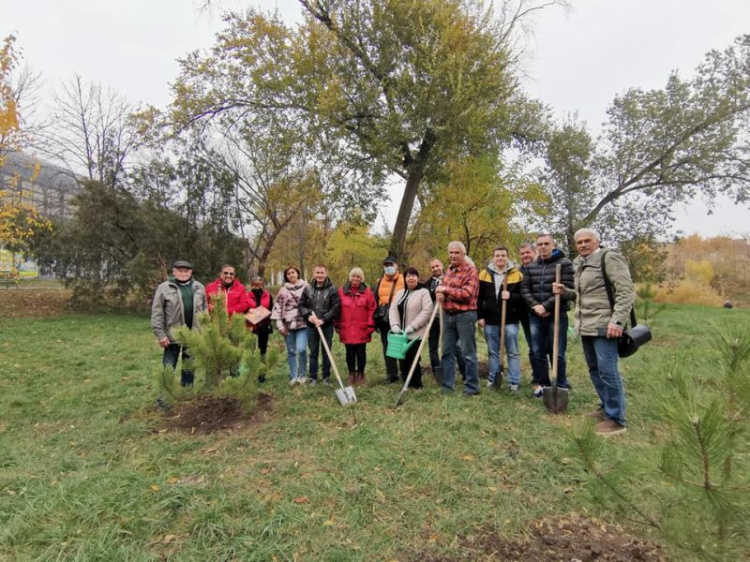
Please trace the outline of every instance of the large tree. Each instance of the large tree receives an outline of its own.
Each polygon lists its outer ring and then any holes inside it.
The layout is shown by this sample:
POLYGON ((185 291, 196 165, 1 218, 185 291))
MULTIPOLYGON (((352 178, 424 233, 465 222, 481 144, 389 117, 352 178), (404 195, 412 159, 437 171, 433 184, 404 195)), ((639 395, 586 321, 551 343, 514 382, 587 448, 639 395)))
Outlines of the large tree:
POLYGON ((598 226, 615 239, 651 236, 665 232, 674 220, 673 211, 676 203, 702 196, 709 207, 718 194, 730 195, 737 203, 746 203, 750 194, 750 145, 747 131, 750 124, 750 34, 738 38, 729 49, 709 52, 693 77, 684 79, 676 72, 672 73, 663 89, 646 91, 634 88, 615 98, 610 108, 602 135, 594 143, 584 127, 573 120, 554 129, 548 138, 547 165, 543 178, 554 201, 552 220, 572 248, 572 234, 582 226, 598 226))
POLYGON ((317 154, 338 154, 336 164, 366 180, 361 184, 373 191, 370 201, 375 201, 385 180, 394 173, 406 182, 390 247, 395 254, 403 254, 409 220, 421 189, 449 158, 493 152, 528 133, 528 105, 519 94, 511 45, 515 28, 531 11, 553 2, 501 1, 497 13, 484 8, 482 3, 469 0, 367 0, 351 2, 340 0, 300 0, 305 17, 299 26, 288 27, 276 16, 265 16, 254 11, 227 16, 227 26, 208 58, 194 54, 184 60, 182 73, 175 87, 175 114, 182 119, 194 120, 232 112, 239 116, 258 111, 280 111, 308 133, 317 154))

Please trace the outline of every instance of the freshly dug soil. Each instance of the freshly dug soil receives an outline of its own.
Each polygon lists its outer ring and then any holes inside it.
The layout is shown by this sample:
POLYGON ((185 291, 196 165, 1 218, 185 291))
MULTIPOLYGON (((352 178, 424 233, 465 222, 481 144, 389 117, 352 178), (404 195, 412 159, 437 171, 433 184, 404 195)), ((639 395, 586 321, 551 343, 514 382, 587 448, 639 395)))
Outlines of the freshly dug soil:
POLYGON ((463 539, 461 545, 466 554, 459 557, 449 557, 444 555, 420 553, 409 560, 424 562, 488 561, 517 562, 666 562, 670 559, 659 546, 626 533, 614 525, 608 525, 585 516, 571 514, 566 516, 547 519, 532 524, 531 539, 518 541, 505 539, 493 533, 474 536, 473 540, 463 539))
POLYGON ((165 413, 161 426, 157 431, 163 433, 170 431, 174 431, 192 434, 207 434, 227 430, 231 431, 262 423, 266 420, 272 408, 272 400, 270 394, 260 394, 255 406, 249 414, 239 400, 233 397, 201 397, 196 401, 178 404, 171 410, 165 413))
POLYGON ((71 295, 71 291, 64 289, 26 288, 0 287, 0 318, 32 318, 58 316, 68 311, 68 302, 71 295))

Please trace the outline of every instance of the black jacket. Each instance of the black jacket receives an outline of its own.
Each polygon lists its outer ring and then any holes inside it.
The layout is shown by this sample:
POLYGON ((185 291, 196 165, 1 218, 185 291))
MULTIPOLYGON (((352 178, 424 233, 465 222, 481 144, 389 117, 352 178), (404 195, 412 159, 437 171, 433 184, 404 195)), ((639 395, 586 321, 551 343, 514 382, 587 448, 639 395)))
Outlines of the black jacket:
MULTIPOLYGON (((494 264, 490 264, 487 269, 481 271, 479 277, 479 292, 477 306, 477 319, 483 319, 488 325, 500 325, 501 317, 501 307, 496 290, 493 274, 497 275, 494 269, 494 264)), ((520 292, 520 288, 523 277, 519 269, 511 265, 507 272, 508 277, 507 290, 511 294, 506 306, 506 324, 517 324, 522 314, 528 314, 520 292)))
POLYGON ((313 326, 309 322, 309 318, 314 311, 316 316, 324 321, 324 325, 332 324, 338 318, 340 311, 340 301, 338 290, 327 277, 322 287, 318 287, 315 279, 305 288, 300 298, 299 305, 299 310, 302 317, 308 321, 308 325, 313 326))
MULTIPOLYGON (((552 291, 552 284, 555 280, 556 265, 561 264, 561 283, 570 290, 574 289, 574 265, 559 249, 554 249, 550 257, 545 260, 540 256, 525 266, 525 273, 521 286, 521 294, 529 308, 539 304, 543 305, 548 312, 554 313, 554 295, 552 291)), ((561 310, 568 311, 571 294, 568 297, 561 295, 561 310)))

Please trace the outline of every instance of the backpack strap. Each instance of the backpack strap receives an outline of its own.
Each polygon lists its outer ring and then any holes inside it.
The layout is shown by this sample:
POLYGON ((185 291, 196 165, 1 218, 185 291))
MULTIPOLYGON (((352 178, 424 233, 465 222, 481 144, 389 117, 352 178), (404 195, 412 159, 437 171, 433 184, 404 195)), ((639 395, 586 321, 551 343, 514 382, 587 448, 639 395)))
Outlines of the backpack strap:
MULTIPOLYGON (((606 290, 611 309, 614 309, 615 301, 612 284, 606 272, 606 256, 609 250, 602 250, 601 269, 606 290)), ((632 307, 630 313, 631 327, 637 326, 637 322, 635 312, 635 306, 632 307)))

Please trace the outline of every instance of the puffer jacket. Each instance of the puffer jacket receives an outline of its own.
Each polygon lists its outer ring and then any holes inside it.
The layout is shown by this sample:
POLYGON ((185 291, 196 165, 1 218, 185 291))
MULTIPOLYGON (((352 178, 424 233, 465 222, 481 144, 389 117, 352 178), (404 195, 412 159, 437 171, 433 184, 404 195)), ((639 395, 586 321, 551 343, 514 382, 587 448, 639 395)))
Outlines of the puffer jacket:
MULTIPOLYGON (((176 341, 172 334, 172 329, 176 328, 185 324, 184 315, 184 308, 179 287, 174 280, 171 278, 158 286, 153 299, 151 313, 151 328, 158 341, 167 336, 172 344, 176 341)), ((201 283, 193 280, 193 327, 197 329, 199 325, 196 320, 197 314, 207 309, 207 300, 205 288, 201 283)))
POLYGON ((271 319, 276 321, 279 331, 292 331, 306 328, 306 323, 300 312, 299 305, 304 290, 307 286, 306 281, 298 281, 296 285, 286 283, 279 291, 271 315, 271 319))
MULTIPOLYGON (((477 319, 483 319, 488 325, 499 325, 501 320, 501 311, 499 293, 496 289, 494 278, 503 274, 496 270, 494 262, 489 262, 487 269, 481 271, 479 277, 479 293, 477 305, 477 319)), ((510 261, 506 270, 507 278, 507 289, 510 294, 510 298, 507 302, 506 309, 506 324, 517 324, 522 314, 527 312, 520 290, 523 274, 510 261)))
POLYGON ((209 306, 210 311, 213 307, 212 301, 216 295, 224 294, 225 300, 225 306, 229 314, 244 313, 249 309, 249 302, 243 285, 239 280, 234 279, 233 283, 228 290, 225 288, 221 279, 218 279, 206 286, 206 292, 208 296, 209 306))
POLYGON ((325 325, 333 324, 334 320, 338 317, 340 309, 340 303, 338 290, 332 283, 329 278, 326 278, 322 287, 318 287, 315 281, 307 285, 300 299, 300 312, 304 319, 308 321, 308 325, 313 326, 309 321, 310 316, 314 313, 316 317, 323 320, 325 325))
POLYGON ((340 307, 340 314, 334 324, 339 333, 340 341, 344 344, 359 344, 371 341, 371 335, 374 331, 375 327, 373 315, 376 308, 376 302, 372 292, 363 282, 355 291, 348 282, 344 287, 339 289, 340 307))
MULTIPOLYGON (((556 264, 561 264, 561 282, 567 289, 574 289, 574 265, 559 249, 554 249, 549 258, 544 259, 540 256, 526 266, 527 275, 523 278, 521 285, 521 294, 529 308, 539 304, 543 305, 548 312, 554 313, 554 295, 552 291, 552 285, 555 281, 556 264)), ((574 292, 567 291, 561 297, 561 310, 567 312, 570 308, 569 301, 574 298, 574 292)))
POLYGON ((418 286, 415 290, 411 291, 404 289, 398 291, 395 295, 389 310, 389 320, 391 326, 395 325, 400 327, 403 330, 410 326, 414 331, 407 335, 409 340, 423 337, 428 323, 433 311, 435 305, 433 303, 428 289, 423 286, 418 286), (402 318, 398 308, 399 303, 403 298, 407 299, 405 305, 404 314, 402 318))
POLYGON ((607 325, 612 321, 623 326, 630 321, 630 313, 635 301, 635 290, 627 262, 620 253, 607 249, 602 249, 584 260, 579 256, 575 261, 576 268, 575 279, 576 306, 575 313, 575 329, 578 334, 586 336, 602 336, 606 334, 607 325), (613 310, 608 297, 601 267, 604 259, 606 272, 611 284, 615 303, 613 310))

